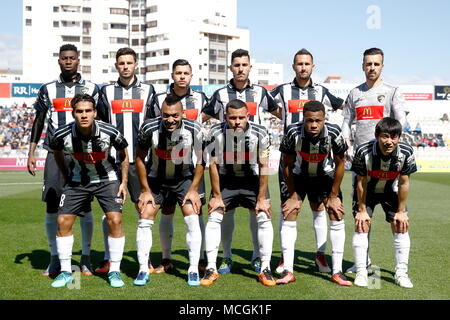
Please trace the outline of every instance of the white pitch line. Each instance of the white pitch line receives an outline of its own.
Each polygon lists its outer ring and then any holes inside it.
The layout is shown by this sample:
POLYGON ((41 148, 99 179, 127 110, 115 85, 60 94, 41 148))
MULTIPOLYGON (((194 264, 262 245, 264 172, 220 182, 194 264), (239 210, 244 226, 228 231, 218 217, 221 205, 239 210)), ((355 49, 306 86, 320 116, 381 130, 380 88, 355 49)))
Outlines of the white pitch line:
POLYGON ((0 186, 17 185, 35 185, 42 184, 42 182, 23 182, 21 183, 0 183, 0 186))

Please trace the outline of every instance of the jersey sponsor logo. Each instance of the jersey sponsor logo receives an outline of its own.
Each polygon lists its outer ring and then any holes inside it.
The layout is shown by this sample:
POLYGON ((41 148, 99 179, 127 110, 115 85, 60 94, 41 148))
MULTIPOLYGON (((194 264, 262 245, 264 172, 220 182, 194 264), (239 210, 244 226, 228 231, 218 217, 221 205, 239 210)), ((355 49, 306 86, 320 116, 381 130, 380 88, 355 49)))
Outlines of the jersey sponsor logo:
POLYGON ((321 162, 327 157, 328 153, 308 153, 300 151, 298 151, 299 154, 302 158, 305 161, 313 163, 317 163, 321 162))
POLYGON ((67 98, 63 97, 65 98, 56 98, 52 100, 53 105, 56 112, 61 112, 72 111, 72 109, 71 102, 72 98, 67 98))
POLYGON ((245 102, 247 106, 249 114, 249 116, 255 116, 257 112, 257 103, 255 102, 245 102))
POLYGON ((174 149, 169 149, 165 150, 161 149, 155 149, 155 153, 160 159, 167 160, 179 160, 183 158, 190 151, 187 149, 178 149, 180 150, 174 149))
POLYGON ((143 100, 141 99, 127 99, 125 100, 114 100, 111 102, 112 106, 112 110, 114 114, 121 113, 141 113, 143 109, 143 100))
POLYGON ((382 180, 384 181, 389 180, 395 180, 398 176, 401 173, 398 171, 394 171, 376 170, 370 170, 369 169, 368 174, 371 178, 382 180))
POLYGON ((94 164, 103 160, 107 157, 105 152, 81 152, 79 153, 72 153, 72 156, 77 160, 84 163, 89 164, 94 164))
POLYGON ((305 103, 310 101, 312 100, 288 100, 288 112, 291 113, 301 113, 303 112, 303 108, 305 103))
POLYGON ((384 106, 380 105, 382 106, 365 106, 357 107, 356 110, 357 116, 357 120, 365 120, 382 119, 383 117, 384 106))
POLYGON ((184 109, 183 111, 185 118, 192 120, 197 120, 198 114, 198 109, 194 109, 196 108, 192 109, 184 109))

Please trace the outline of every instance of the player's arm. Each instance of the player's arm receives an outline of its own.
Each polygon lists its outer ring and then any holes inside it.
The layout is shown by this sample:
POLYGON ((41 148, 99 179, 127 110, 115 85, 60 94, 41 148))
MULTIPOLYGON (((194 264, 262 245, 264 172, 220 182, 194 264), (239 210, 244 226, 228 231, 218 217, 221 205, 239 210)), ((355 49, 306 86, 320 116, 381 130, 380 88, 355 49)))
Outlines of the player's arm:
POLYGON ((264 95, 261 103, 263 106, 263 110, 270 113, 280 119, 281 119, 282 114, 281 113, 281 109, 277 104, 274 98, 268 91, 264 89, 265 91, 265 95, 264 95))
POLYGON ((330 194, 326 200, 326 206, 330 213, 336 217, 338 221, 342 220, 344 213, 344 208, 342 203, 339 197, 340 186, 342 182, 345 172, 345 166, 344 153, 334 155, 335 169, 335 174, 330 194))
POLYGON ((398 208, 395 214, 393 219, 395 227, 395 231, 399 233, 403 233, 407 232, 409 227, 409 223, 406 208, 406 203, 409 192, 410 185, 409 180, 409 175, 400 175, 398 185, 398 208))
POLYGON ((351 132, 351 126, 355 118, 355 108, 352 101, 352 97, 350 93, 345 102, 345 104, 343 110, 343 122, 341 128, 342 126, 342 134, 344 138, 346 143, 348 146, 347 155, 351 156, 353 152, 353 148, 350 140, 351 132))
POLYGON ((223 109, 224 107, 222 102, 218 97, 218 92, 214 93, 210 101, 203 107, 202 112, 202 122, 204 122, 212 118, 218 119, 220 118, 220 114, 219 113, 225 109, 223 109))
POLYGON ((368 182, 367 176, 356 175, 356 188, 358 203, 358 211, 355 217, 355 228, 356 232, 361 233, 368 233, 371 220, 367 212, 366 204, 367 190, 367 180, 368 182))
POLYGON ((64 178, 65 182, 65 184, 68 183, 67 169, 65 165, 65 159, 63 150, 54 150, 53 156, 54 154, 55 161, 58 167, 64 178))
POLYGON ((109 113, 110 107, 108 106, 110 106, 105 90, 102 88, 100 91, 99 98, 97 106, 97 119, 101 120, 105 122, 110 123, 111 121, 109 113))
POLYGON ((41 111, 36 111, 36 113, 31 132, 30 145, 28 155, 27 167, 28 171, 31 175, 35 176, 36 166, 35 151, 38 143, 42 134, 43 129, 45 124, 46 117, 46 113, 41 111))
POLYGON ((283 164, 282 169, 288 190, 289 197, 287 201, 282 204, 282 211, 285 220, 291 213, 300 211, 300 201, 298 200, 298 196, 295 187, 293 171, 294 166, 296 157, 296 154, 284 153, 282 155, 282 162, 283 164))
POLYGON ((118 156, 120 161, 121 173, 121 184, 120 184, 117 196, 122 197, 123 203, 125 203, 127 194, 128 171, 129 169, 129 158, 127 148, 123 148, 125 149, 118 150, 118 156))
POLYGON ((272 215, 271 208, 269 200, 266 198, 266 194, 268 187, 268 170, 269 170, 268 166, 269 157, 261 157, 259 160, 259 193, 258 191, 257 201, 255 209, 256 215, 261 211, 265 212, 270 219, 272 215))
POLYGON ((217 159, 214 157, 210 157, 209 171, 211 186, 211 198, 208 204, 208 214, 210 214, 214 211, 221 210, 225 211, 225 205, 222 199, 222 195, 220 191, 220 183, 219 172, 217 163, 217 159))
POLYGON ((147 178, 147 173, 145 165, 145 159, 148 153, 148 150, 143 150, 138 145, 136 152, 136 157, 135 162, 136 170, 140 185, 141 192, 139 198, 137 206, 140 213, 144 212, 146 206, 149 204, 155 207, 155 203, 147 178))

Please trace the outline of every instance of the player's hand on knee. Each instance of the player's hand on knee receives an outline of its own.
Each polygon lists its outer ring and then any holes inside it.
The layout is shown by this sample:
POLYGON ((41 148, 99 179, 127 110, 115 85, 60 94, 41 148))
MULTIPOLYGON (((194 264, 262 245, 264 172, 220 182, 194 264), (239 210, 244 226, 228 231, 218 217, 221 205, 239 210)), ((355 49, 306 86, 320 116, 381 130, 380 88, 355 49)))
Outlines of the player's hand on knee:
POLYGON ((193 190, 194 191, 188 191, 186 195, 183 200, 182 207, 186 204, 187 201, 190 201, 193 208, 195 214, 200 214, 201 202, 199 195, 197 191, 193 190))
POLYGON ((211 214, 213 211, 222 210, 225 212, 225 205, 221 197, 212 197, 209 202, 208 205, 208 214, 211 214))
POLYGON ((355 219, 355 231, 359 233, 368 233, 369 231, 370 226, 371 222, 371 219, 367 212, 368 211, 360 211, 356 214, 355 219))
POLYGON ((300 210, 301 202, 297 199, 289 198, 282 206, 282 210, 284 219, 286 220, 289 215, 295 213, 293 214, 297 214, 300 210))
POLYGON ((333 215, 337 220, 338 221, 342 220, 344 216, 344 207, 339 197, 330 197, 324 201, 326 209, 329 215, 333 215))
POLYGON ((409 219, 406 212, 404 211, 400 211, 396 213, 393 220, 394 225, 394 229, 396 233, 405 233, 408 231, 409 225, 409 219))
POLYGON ((272 213, 270 203, 271 202, 267 199, 258 199, 255 209, 256 214, 257 214, 261 211, 265 212, 268 218, 270 218, 272 217, 272 213))
POLYGON ((122 183, 119 185, 119 189, 118 192, 116 196, 122 198, 122 204, 124 204, 126 200, 127 195, 126 186, 124 183, 122 183))
POLYGON ((151 192, 142 192, 139 197, 138 202, 138 209, 141 214, 145 211, 146 208, 149 204, 155 208, 155 203, 154 198, 151 192))

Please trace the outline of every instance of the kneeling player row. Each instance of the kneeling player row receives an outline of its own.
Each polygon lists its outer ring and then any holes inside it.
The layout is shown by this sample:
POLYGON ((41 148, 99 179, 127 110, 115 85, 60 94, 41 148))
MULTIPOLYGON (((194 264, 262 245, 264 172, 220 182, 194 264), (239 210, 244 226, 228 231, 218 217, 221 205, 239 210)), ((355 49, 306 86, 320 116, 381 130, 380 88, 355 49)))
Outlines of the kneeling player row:
MULTIPOLYGON (((134 285, 146 285, 150 279, 149 256, 152 245, 152 227, 157 213, 162 205, 180 205, 186 226, 186 242, 189 254, 188 284, 209 286, 218 279, 218 271, 230 269, 231 259, 224 268, 217 269, 216 261, 221 237, 221 227, 226 211, 241 206, 249 209, 253 223, 257 225, 257 252, 254 256, 261 283, 268 286, 296 281, 293 271, 295 241, 297 236, 296 219, 306 194, 314 211, 322 211, 324 206, 330 218, 333 267, 332 280, 341 285, 351 285, 342 272, 342 261, 345 241, 344 214, 340 186, 344 173, 344 157, 347 147, 338 125, 325 123, 325 110, 322 102, 312 101, 304 104, 303 120, 287 127, 281 146, 280 183, 282 206, 280 239, 283 255, 281 278, 275 281, 270 268, 273 240, 272 212, 268 195, 268 175, 269 139, 267 131, 263 126, 250 122, 247 105, 239 100, 232 100, 226 106, 225 121, 212 127, 207 136, 198 122, 183 118, 183 109, 178 97, 169 94, 162 105, 161 117, 145 121, 141 127, 138 138, 135 165, 140 193, 135 202, 139 217, 137 232, 137 248, 140 267, 134 285), (208 220, 203 238, 199 218, 202 204, 200 188, 206 163, 205 158, 208 162, 211 181, 211 196, 208 207, 208 220), (200 281, 199 266, 202 238, 205 243, 207 266, 203 277, 200 281)), ((57 248, 62 272, 51 285, 55 287, 64 286, 72 280, 70 263, 73 243, 72 226, 76 216, 91 199, 94 194, 97 198, 108 220, 109 281, 112 287, 120 287, 124 285, 120 275, 120 266, 125 240, 121 225, 121 212, 129 176, 127 142, 114 126, 96 120, 95 101, 88 95, 77 95, 72 101, 74 122, 57 129, 50 145, 54 152, 56 161, 67 182, 61 198, 58 220, 57 248), (120 166, 120 182, 116 174, 114 160, 109 153, 112 147, 116 148, 120 166), (65 161, 64 153, 72 155, 68 166, 65 161)), ((412 287, 407 274, 409 243, 406 203, 409 174, 416 170, 411 148, 398 141, 401 134, 401 126, 396 119, 386 118, 379 122, 375 131, 376 140, 361 145, 356 151, 353 168, 357 175, 355 195, 357 199, 354 209, 356 230, 353 242, 357 271, 355 285, 367 286, 367 235, 374 206, 381 203, 393 227, 396 252, 396 279, 402 287, 412 287)), ((324 256, 318 256, 318 264, 326 267, 324 256)))

